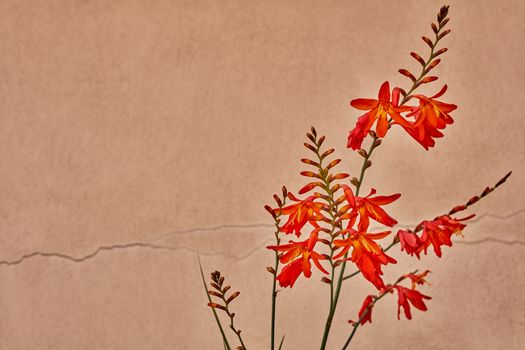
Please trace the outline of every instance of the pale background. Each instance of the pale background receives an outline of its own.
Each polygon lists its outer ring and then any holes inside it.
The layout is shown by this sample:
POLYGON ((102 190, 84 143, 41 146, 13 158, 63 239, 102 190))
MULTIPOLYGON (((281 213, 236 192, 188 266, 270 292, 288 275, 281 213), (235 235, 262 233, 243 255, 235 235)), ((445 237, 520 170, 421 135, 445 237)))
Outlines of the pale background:
MULTIPOLYGON (((272 241, 271 219, 262 208, 284 183, 293 191, 301 186, 304 133, 314 124, 345 160, 343 168, 356 175, 360 158, 343 147, 358 114, 347 105, 351 98, 375 96, 382 80, 407 87, 407 80, 396 73, 397 69, 418 67, 409 51, 427 52, 420 35, 431 35, 429 24, 442 3, 432 1, 99 1, 0 1, 0 340, 0 349, 223 349, 198 276, 196 252, 200 251, 206 273, 219 268, 241 295, 233 307, 249 349, 268 349, 270 276, 264 269, 274 259, 264 246, 272 241)), ((403 197, 389 210, 403 225, 440 214, 496 181, 509 170, 515 170, 508 183, 473 209, 480 216, 466 231, 464 241, 444 250, 444 259, 403 260, 396 268, 388 269, 386 280, 415 268, 432 270, 428 313, 415 312, 413 321, 396 321, 396 297, 387 298, 374 310, 373 323, 359 330, 353 349, 522 349, 525 342, 525 238, 523 234, 525 183, 523 176, 525 119, 523 114, 525 1, 481 1, 451 1, 449 49, 437 71, 450 88, 443 100, 457 103, 456 122, 429 153, 399 130, 393 131, 375 156, 364 186, 366 193, 371 183, 384 195, 402 191, 403 197)), ((300 279, 295 288, 279 293, 278 334, 286 333, 285 349, 318 349, 327 308, 327 290, 316 273, 311 280, 300 279)), ((344 289, 329 348, 338 349, 349 332, 348 319, 355 317, 362 300, 374 288, 357 277, 344 289)))

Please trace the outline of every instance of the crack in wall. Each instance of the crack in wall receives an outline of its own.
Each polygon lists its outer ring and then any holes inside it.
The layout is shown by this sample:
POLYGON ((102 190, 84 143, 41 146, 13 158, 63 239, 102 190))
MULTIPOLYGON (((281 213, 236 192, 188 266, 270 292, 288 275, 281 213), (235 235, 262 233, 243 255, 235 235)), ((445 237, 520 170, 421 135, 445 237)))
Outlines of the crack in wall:
MULTIPOLYGON (((174 230, 161 234, 149 241, 154 242, 172 237, 178 235, 192 233, 200 233, 216 231, 224 229, 256 228, 274 228, 275 224, 256 223, 252 224, 227 224, 208 227, 198 227, 180 230, 174 230)), ((487 218, 492 218, 504 220, 517 216, 525 212, 525 207, 514 212, 503 215, 494 214, 489 212, 477 216, 467 222, 471 223, 475 223, 487 218)), ((416 226, 418 224, 397 224, 396 227, 403 228, 408 228, 416 226)), ((372 230, 384 228, 384 226, 372 227, 372 230)))
MULTIPOLYGON (((200 253, 197 249, 185 246, 174 246, 150 243, 167 238, 175 234, 214 231, 225 229, 234 229, 270 227, 274 227, 274 225, 268 224, 234 224, 232 225, 220 225, 212 227, 198 228, 194 228, 183 230, 170 231, 169 233, 157 237, 148 242, 134 242, 101 246, 89 254, 78 257, 62 253, 54 252, 46 252, 38 251, 26 254, 15 260, 0 260, 0 266, 16 266, 26 261, 37 257, 48 258, 55 258, 67 260, 76 263, 81 263, 91 259, 103 252, 118 250, 124 250, 136 248, 141 249, 161 250, 173 252, 183 251, 187 251, 209 257, 218 256, 222 256, 240 260, 246 259, 273 241, 269 239, 251 249, 244 254, 240 255, 229 254, 222 252, 204 253, 200 253)), ((525 240, 514 240, 508 241, 496 238, 486 238, 482 239, 469 241, 456 241, 455 243, 466 245, 475 245, 487 243, 491 243, 502 244, 511 246, 516 245, 525 245, 525 240)), ((470 220, 470 223, 476 222, 488 217, 504 220, 511 218, 525 212, 525 207, 515 212, 505 215, 498 215, 490 213, 486 213, 479 216, 474 220, 470 220)), ((399 224, 398 227, 412 227, 415 225, 409 225, 399 224)))

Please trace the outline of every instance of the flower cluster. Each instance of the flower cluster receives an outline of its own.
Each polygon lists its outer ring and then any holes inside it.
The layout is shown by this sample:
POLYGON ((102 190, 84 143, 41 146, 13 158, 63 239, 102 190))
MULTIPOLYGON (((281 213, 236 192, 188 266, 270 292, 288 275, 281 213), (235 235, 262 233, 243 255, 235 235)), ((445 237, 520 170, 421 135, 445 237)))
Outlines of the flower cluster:
POLYGON ((386 254, 376 241, 391 235, 391 230, 376 233, 368 232, 371 220, 392 228, 398 222, 382 208, 400 198, 400 194, 385 196, 376 196, 376 190, 372 189, 366 197, 356 196, 348 184, 341 184, 336 181, 350 177, 344 173, 332 174, 331 170, 341 161, 337 158, 325 167, 322 161, 332 152, 332 148, 325 152, 325 156, 320 155, 322 141, 317 140, 317 132, 313 129, 309 137, 313 144, 306 143, 307 148, 319 156, 318 162, 304 158, 303 162, 315 166, 318 172, 304 171, 302 175, 320 180, 311 182, 302 188, 301 193, 313 191, 318 186, 326 193, 315 192, 302 200, 290 193, 286 196, 295 203, 291 205, 272 209, 273 214, 288 216, 287 221, 279 228, 280 232, 289 235, 295 234, 299 239, 304 233, 308 235, 307 240, 298 241, 290 240, 288 244, 266 247, 280 253, 280 261, 284 266, 277 278, 281 287, 293 287, 298 277, 302 274, 309 279, 311 275, 311 262, 323 273, 330 274, 321 264, 321 260, 327 260, 332 264, 340 264, 346 261, 351 261, 357 266, 367 280, 379 289, 384 288, 382 266, 397 261, 386 254), (329 247, 330 255, 314 250, 320 241, 329 247))
MULTIPOLYGON (((275 350, 277 283, 281 288, 294 287, 301 275, 308 279, 312 276, 314 267, 323 275, 321 281, 330 285, 329 294, 330 302, 320 349, 325 350, 343 284, 348 279, 361 274, 377 291, 366 296, 358 314, 358 321, 349 321, 354 326, 342 350, 347 348, 358 327, 372 322, 372 311, 376 303, 387 295, 397 293, 398 320, 403 312, 407 319, 412 319, 412 309, 427 311, 426 302, 432 298, 416 289, 427 283, 428 270, 421 273, 413 272, 402 276, 394 283, 385 283, 383 273, 385 266, 398 263, 387 251, 397 245, 409 256, 420 258, 432 248, 437 257, 442 257, 442 246, 452 246, 453 236, 461 236, 466 224, 474 215, 458 218, 455 214, 464 211, 506 181, 510 173, 500 180, 492 187, 488 187, 478 196, 431 220, 423 220, 412 229, 396 228, 397 220, 384 209, 398 200, 402 194, 379 195, 373 186, 367 196, 360 195, 365 173, 372 165, 371 154, 382 144, 391 127, 398 125, 427 150, 435 145, 435 139, 443 137, 445 128, 454 122, 450 114, 458 107, 440 100, 448 88, 445 84, 438 93, 429 97, 415 92, 421 85, 436 81, 439 77, 428 74, 441 62, 440 56, 448 50, 437 45, 451 31, 444 28, 448 22, 448 6, 443 6, 437 16, 437 23, 431 24, 435 39, 421 38, 431 48, 427 60, 414 51, 409 54, 422 66, 418 77, 406 69, 399 69, 400 73, 411 80, 411 88, 391 87, 387 80, 380 86, 377 99, 358 98, 351 101, 351 106, 364 112, 348 135, 347 146, 364 159, 356 177, 342 171, 335 171, 342 159, 331 159, 334 148, 324 149, 325 137, 318 135, 314 127, 306 135, 308 140, 304 145, 314 156, 300 160, 310 168, 299 173, 310 180, 295 195, 283 187, 281 196, 273 195, 276 205, 264 206, 274 220, 276 243, 266 247, 274 251, 275 265, 266 268, 272 275, 272 308, 271 349, 275 350), (412 282, 410 288, 400 285, 404 280, 412 282), (386 246, 381 243, 389 236, 392 242, 386 246), (370 138, 368 150, 361 147, 370 138), (347 267, 354 267, 354 272, 348 274, 347 267), (371 224, 380 226, 376 231, 371 224), (285 237, 288 242, 280 243, 285 237)), ((219 273, 214 273, 211 286, 216 290, 209 291, 210 305, 215 310, 223 310, 231 319, 230 327, 237 336, 242 349, 245 349, 239 330, 233 325, 233 315, 228 308, 229 302, 238 296, 238 292, 227 298, 228 287, 222 287, 223 280, 219 273), (212 302, 210 295, 216 297, 219 302, 212 302)), ((231 349, 216 314, 215 316, 222 334, 225 348, 231 349)), ((282 348, 284 335, 278 348, 282 348)))

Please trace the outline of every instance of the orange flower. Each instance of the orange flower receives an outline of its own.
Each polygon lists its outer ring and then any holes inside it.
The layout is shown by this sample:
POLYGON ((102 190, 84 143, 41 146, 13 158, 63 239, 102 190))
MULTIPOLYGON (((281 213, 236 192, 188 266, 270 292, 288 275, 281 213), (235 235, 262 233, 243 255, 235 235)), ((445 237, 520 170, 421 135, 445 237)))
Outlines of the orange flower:
POLYGON ((431 300, 431 297, 421 294, 418 290, 406 288, 398 285, 393 286, 398 292, 398 319, 400 319, 400 312, 403 307, 406 318, 410 320, 412 317, 410 307, 410 303, 416 308, 422 311, 426 311, 427 309, 423 299, 431 300))
POLYGON ((277 278, 281 287, 292 287, 301 273, 308 279, 311 275, 311 265, 310 260, 312 260, 317 268, 324 273, 328 275, 328 271, 325 270, 320 263, 319 260, 325 260, 324 256, 318 253, 313 250, 318 240, 318 231, 316 228, 311 234, 309 239, 301 242, 295 242, 291 241, 287 244, 278 246, 269 246, 266 248, 281 252, 285 252, 280 258, 280 262, 287 265, 283 268, 277 278))
POLYGON ((338 248, 344 248, 333 258, 336 259, 343 257, 353 247, 351 257, 346 259, 354 262, 365 278, 373 284, 378 289, 384 288, 384 283, 380 276, 383 274, 381 266, 390 263, 396 263, 397 261, 384 253, 382 249, 374 240, 382 239, 389 235, 390 231, 375 233, 363 233, 352 229, 342 230, 349 233, 349 237, 345 239, 334 240, 334 246, 338 248))
POLYGON ((350 133, 348 139, 347 147, 355 150, 361 148, 363 140, 377 119, 376 132, 378 137, 383 138, 386 134, 388 130, 388 115, 397 123, 406 127, 410 127, 410 123, 405 120, 399 113, 410 111, 411 107, 397 106, 398 93, 393 93, 393 100, 390 101, 391 96, 388 80, 381 85, 378 95, 378 99, 355 99, 350 102, 351 106, 360 110, 369 111, 359 118, 356 127, 350 133))
POLYGON ((417 120, 412 124, 406 125, 402 125, 409 134, 427 150, 435 145, 434 138, 442 137, 444 135, 438 130, 445 129, 447 125, 452 124, 454 121, 449 113, 456 109, 456 105, 442 102, 435 100, 446 92, 447 86, 445 85, 439 92, 431 97, 427 97, 423 95, 415 95, 413 96, 419 100, 419 106, 412 111, 413 112, 406 116, 415 116, 417 120))
POLYGON ((442 254, 441 249, 441 245, 452 246, 451 238, 452 234, 461 235, 462 231, 467 225, 461 223, 461 221, 465 221, 475 216, 473 215, 460 219, 454 219, 447 215, 443 215, 431 221, 423 221, 423 231, 421 237, 419 237, 420 245, 418 248, 418 254, 422 251, 427 255, 427 248, 431 245, 433 246, 435 253, 440 258, 442 254))
POLYGON ((399 198, 402 194, 396 194, 388 196, 380 196, 370 197, 376 193, 376 189, 372 188, 370 194, 365 197, 354 197, 353 193, 349 186, 344 185, 343 188, 346 198, 351 207, 359 214, 360 218, 358 226, 358 231, 366 231, 369 225, 370 218, 386 226, 391 227, 398 223, 381 208, 382 205, 387 205, 393 202, 399 198))
MULTIPOLYGON (((313 226, 317 228, 318 226, 317 221, 322 219, 321 209, 325 205, 322 203, 314 202, 315 196, 310 196, 302 201, 297 198, 291 193, 288 193, 288 197, 292 200, 298 202, 298 203, 281 208, 281 213, 284 215, 289 215, 287 222, 279 230, 288 234, 294 233, 299 237, 301 233, 300 231, 308 221, 313 226)), ((273 210, 278 214, 279 210, 278 208, 273 210)))

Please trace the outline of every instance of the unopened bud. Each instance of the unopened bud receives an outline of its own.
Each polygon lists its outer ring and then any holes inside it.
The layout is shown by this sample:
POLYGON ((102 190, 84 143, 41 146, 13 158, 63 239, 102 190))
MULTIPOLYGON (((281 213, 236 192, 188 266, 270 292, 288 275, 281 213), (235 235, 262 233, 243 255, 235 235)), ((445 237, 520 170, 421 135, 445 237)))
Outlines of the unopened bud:
POLYGON ((359 186, 359 180, 355 177, 354 177, 349 181, 355 186, 359 186))
POLYGON ((272 274, 275 275, 275 269, 273 267, 269 266, 265 268, 267 269, 266 270, 272 274))
POLYGON ((321 280, 321 281, 325 283, 330 284, 332 283, 331 279, 330 279, 326 277, 322 277, 321 280))
POLYGON ((362 157, 366 158, 368 156, 367 151, 363 149, 359 149, 358 152, 362 157))

